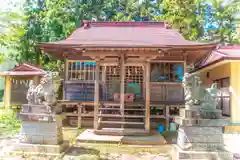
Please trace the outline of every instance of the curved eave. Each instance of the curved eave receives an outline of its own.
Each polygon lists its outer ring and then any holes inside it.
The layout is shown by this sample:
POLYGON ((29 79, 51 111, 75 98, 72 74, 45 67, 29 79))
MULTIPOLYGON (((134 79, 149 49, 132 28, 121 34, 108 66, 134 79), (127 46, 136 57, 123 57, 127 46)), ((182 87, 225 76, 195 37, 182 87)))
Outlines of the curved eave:
POLYGON ((44 50, 45 48, 54 49, 69 49, 78 48, 91 49, 89 48, 96 49, 101 48, 110 49, 115 48, 113 49, 138 48, 158 48, 182 48, 186 49, 201 48, 209 48, 216 47, 218 43, 200 44, 181 45, 100 45, 102 44, 97 45, 89 44, 90 45, 84 44, 85 45, 79 44, 66 44, 60 43, 49 42, 45 43, 39 43, 38 46, 42 49, 44 50))
POLYGON ((191 64, 191 62, 195 62, 200 60, 215 49, 218 43, 201 44, 181 45, 128 45, 82 45, 62 44, 54 43, 48 42, 50 43, 39 43, 39 45, 40 49, 47 53, 51 54, 58 59, 64 59, 64 52, 69 53, 67 52, 76 54, 81 55, 81 50, 85 48, 85 51, 91 50, 92 51, 99 51, 97 50, 106 51, 110 51, 123 50, 127 51, 127 50, 131 51, 136 49, 150 51, 156 51, 156 55, 159 49, 165 49, 173 51, 180 50, 188 52, 187 57, 188 55, 188 60, 191 64))

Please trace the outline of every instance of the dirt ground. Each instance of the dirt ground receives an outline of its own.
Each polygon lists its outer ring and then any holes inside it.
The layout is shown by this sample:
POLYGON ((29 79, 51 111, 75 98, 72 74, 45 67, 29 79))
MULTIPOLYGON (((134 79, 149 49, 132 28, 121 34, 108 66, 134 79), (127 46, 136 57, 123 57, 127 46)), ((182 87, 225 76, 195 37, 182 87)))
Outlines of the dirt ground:
POLYGON ((4 154, 4 153, 11 149, 11 144, 13 144, 17 137, 7 137, 7 136, 0 138, 0 160, 168 160, 171 158, 171 154, 173 147, 171 144, 158 146, 136 146, 128 145, 114 144, 110 144, 102 143, 104 144, 94 143, 81 143, 77 142, 75 138, 79 133, 84 130, 77 130, 68 128, 63 131, 64 135, 64 139, 70 141, 71 147, 64 153, 60 156, 41 156, 25 155, 27 154, 22 155, 4 154))

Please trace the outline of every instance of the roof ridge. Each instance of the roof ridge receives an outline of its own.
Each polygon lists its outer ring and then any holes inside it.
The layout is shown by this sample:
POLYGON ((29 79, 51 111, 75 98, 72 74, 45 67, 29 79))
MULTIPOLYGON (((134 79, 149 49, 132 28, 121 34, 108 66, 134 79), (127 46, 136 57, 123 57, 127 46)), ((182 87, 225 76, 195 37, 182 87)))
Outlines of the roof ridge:
POLYGON ((84 20, 82 25, 85 29, 89 28, 93 26, 94 27, 159 27, 167 29, 169 28, 168 23, 164 21, 141 21, 143 22, 135 21, 92 21, 84 20))

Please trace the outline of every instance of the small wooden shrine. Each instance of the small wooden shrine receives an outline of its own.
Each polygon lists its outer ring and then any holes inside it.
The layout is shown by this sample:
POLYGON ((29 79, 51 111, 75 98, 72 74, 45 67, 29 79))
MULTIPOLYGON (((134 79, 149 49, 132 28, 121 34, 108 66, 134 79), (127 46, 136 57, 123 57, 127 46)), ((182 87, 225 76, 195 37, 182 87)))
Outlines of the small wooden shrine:
POLYGON ((63 111, 70 121, 73 117, 77 117, 76 122, 80 128, 87 121, 93 124, 96 133, 101 134, 110 134, 115 130, 110 128, 120 128, 122 134, 148 134, 151 128, 155 128, 165 120, 167 129, 172 116, 168 109, 172 107, 178 107, 184 105, 184 90, 182 86, 182 79, 188 64, 194 64, 200 61, 216 48, 216 43, 204 44, 185 40, 178 31, 168 27, 167 23, 163 22, 96 22, 84 21, 83 25, 75 31, 67 38, 61 41, 55 42, 40 43, 39 46, 43 51, 53 55, 57 58, 65 61, 64 100, 59 100, 58 104, 67 106, 63 111))
POLYGON ((39 67, 32 64, 27 63, 23 63, 7 71, 0 73, 0 76, 4 78, 5 80, 4 100, 4 105, 7 106, 16 105, 20 105, 27 102, 26 96, 29 85, 29 81, 32 80, 33 80, 34 83, 38 84, 38 82, 41 76, 45 75, 46 73, 43 69, 39 68, 39 67))

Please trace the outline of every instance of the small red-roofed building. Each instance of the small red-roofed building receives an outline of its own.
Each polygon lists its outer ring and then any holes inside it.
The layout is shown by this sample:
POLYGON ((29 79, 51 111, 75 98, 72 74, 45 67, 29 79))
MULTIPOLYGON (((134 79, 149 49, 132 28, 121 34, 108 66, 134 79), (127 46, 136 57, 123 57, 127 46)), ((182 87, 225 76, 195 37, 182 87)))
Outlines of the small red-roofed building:
POLYGON ((36 84, 38 84, 39 79, 47 73, 41 68, 33 64, 28 63, 24 63, 19 65, 18 65, 11 69, 0 73, 0 76, 5 79, 4 99, 4 106, 8 106, 19 105, 26 103, 27 103, 27 101, 26 96, 29 85, 30 80, 34 80, 32 81, 36 84))

